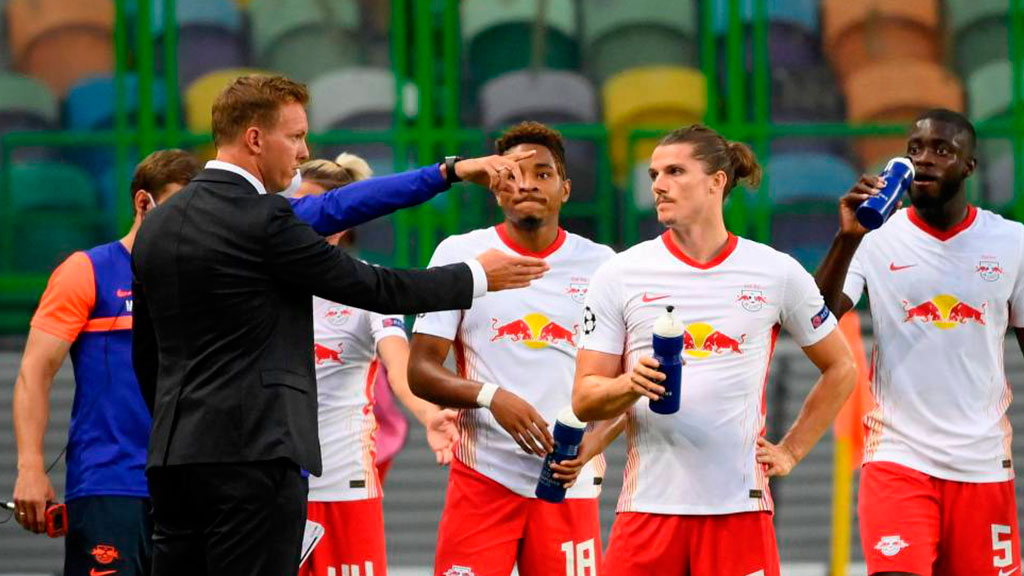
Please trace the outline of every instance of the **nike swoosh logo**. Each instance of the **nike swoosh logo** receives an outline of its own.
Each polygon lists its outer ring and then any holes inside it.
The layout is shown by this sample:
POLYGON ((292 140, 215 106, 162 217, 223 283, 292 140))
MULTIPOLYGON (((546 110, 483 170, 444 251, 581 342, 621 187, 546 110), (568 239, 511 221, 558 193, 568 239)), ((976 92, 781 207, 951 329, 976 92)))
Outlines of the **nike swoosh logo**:
POLYGON ((1019 566, 1012 569, 1013 570, 1005 571, 1001 569, 1000 568, 999 575, 1000 576, 1009 576, 1015 572, 1019 569, 1019 566))
POLYGON ((117 289, 116 292, 116 296, 119 298, 124 298, 132 296, 132 292, 131 290, 127 290, 117 289))
POLYGON ((90 570, 90 576, 107 576, 118 572, 115 570, 99 571, 94 568, 90 570))
POLYGON ((652 302, 663 299, 667 298, 671 295, 664 295, 650 296, 645 292, 642 296, 642 302, 647 303, 652 302))
POLYGON ((917 266, 917 264, 906 265, 898 266, 893 262, 891 262, 889 267, 891 271, 898 271, 917 266))

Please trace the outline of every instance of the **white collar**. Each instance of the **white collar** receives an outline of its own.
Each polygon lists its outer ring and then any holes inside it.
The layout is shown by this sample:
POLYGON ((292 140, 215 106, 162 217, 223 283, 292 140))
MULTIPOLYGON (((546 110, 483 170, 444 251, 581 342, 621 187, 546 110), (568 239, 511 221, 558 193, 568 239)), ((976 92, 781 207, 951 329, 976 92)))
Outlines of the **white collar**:
POLYGON ((243 168, 234 164, 217 160, 210 160, 205 165, 205 169, 214 169, 228 171, 239 175, 245 178, 256 190, 259 194, 263 195, 267 194, 267 190, 262 182, 252 174, 243 168))

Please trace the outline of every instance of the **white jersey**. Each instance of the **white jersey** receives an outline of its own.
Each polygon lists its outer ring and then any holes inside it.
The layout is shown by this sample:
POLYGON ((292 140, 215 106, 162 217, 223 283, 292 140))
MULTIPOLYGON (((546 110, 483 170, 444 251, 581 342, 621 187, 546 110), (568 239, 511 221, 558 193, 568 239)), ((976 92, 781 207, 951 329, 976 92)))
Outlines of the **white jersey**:
POLYGON ((965 222, 944 233, 929 228, 912 208, 896 212, 885 225, 865 236, 853 259, 844 286, 844 292, 855 304, 867 287, 875 339, 872 363, 872 390, 878 406, 864 418, 868 434, 865 444, 865 461, 895 462, 935 477, 962 482, 991 482, 1012 480, 1011 428, 1006 412, 1012 397, 1003 365, 1004 338, 1008 327, 1024 327, 1024 226, 971 206, 965 222))
MULTIPOLYGON (((584 296, 592 276, 599 266, 614 254, 611 249, 560 229, 558 239, 542 254, 534 254, 516 247, 501 225, 447 238, 437 248, 429 265, 436 266, 463 261, 491 248, 506 252, 543 257, 551 269, 527 288, 489 293, 475 301, 469 310, 431 313, 417 318, 413 331, 453 340, 459 374, 473 381, 493 383, 516 394, 534 407, 550 425, 554 425, 558 412, 570 404, 575 371, 576 347, 579 340, 584 296)), ((486 409, 461 410, 457 419, 462 439, 454 453, 460 462, 522 496, 533 497, 543 461, 540 457, 525 453, 486 409)), ((567 498, 597 498, 604 465, 603 457, 598 457, 584 467, 576 483, 567 493, 567 498)))
POLYGON ((321 477, 309 477, 308 501, 347 501, 374 498, 382 496, 375 468, 375 442, 376 422, 373 412, 373 388, 379 364, 376 354, 376 344, 386 337, 406 338, 402 316, 386 316, 350 307, 314 297, 314 354, 317 383, 318 419, 323 469, 321 477))
POLYGON ((617 511, 680 515, 709 515, 773 510, 768 480, 755 455, 757 439, 764 434, 769 367, 780 326, 786 328, 800 346, 813 345, 834 330, 836 324, 811 276, 792 258, 769 247, 733 236, 719 256, 709 263, 695 262, 678 249, 667 230, 661 237, 637 245, 617 255, 597 272, 587 295, 581 349, 624 356, 624 371, 631 371, 641 356, 653 356, 652 337, 654 322, 672 304, 676 318, 685 324, 680 411, 669 416, 651 412, 648 398, 642 398, 627 411, 627 459, 617 511))

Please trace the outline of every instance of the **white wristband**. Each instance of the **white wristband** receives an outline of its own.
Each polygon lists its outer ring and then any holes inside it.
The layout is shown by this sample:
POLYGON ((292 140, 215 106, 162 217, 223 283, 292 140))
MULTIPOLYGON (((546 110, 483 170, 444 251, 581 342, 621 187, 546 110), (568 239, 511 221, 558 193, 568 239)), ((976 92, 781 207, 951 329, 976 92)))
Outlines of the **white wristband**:
POLYGON ((476 400, 478 406, 489 409, 495 394, 498 389, 498 385, 491 383, 483 383, 476 400))

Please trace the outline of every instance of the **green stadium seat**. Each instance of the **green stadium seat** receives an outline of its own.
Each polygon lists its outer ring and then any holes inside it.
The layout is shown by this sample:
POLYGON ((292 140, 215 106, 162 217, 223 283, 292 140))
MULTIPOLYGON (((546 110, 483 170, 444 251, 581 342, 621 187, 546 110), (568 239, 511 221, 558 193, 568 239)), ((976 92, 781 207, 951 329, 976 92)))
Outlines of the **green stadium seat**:
POLYGON ((637 143, 632 159, 628 157, 628 140, 630 132, 635 128, 652 128, 668 130, 703 121, 707 108, 707 86, 705 76, 697 69, 677 67, 645 67, 632 69, 618 74, 607 81, 602 88, 605 120, 610 132, 610 144, 612 164, 617 179, 624 178, 634 161, 647 162, 656 144, 657 139, 644 139, 637 143))
POLYGON ((699 63, 697 55, 697 12, 693 0, 633 0, 626 2, 615 0, 590 0, 580 3, 582 12, 583 49, 590 75, 599 85, 616 74, 634 67, 662 65, 671 66, 696 67, 699 63))
POLYGON ((59 120, 59 113, 56 99, 47 86, 32 78, 13 73, 0 73, 0 115, 27 115, 32 116, 46 123, 56 125, 59 120))
MULTIPOLYGON (((964 108, 962 88, 958 79, 940 65, 925 61, 884 61, 860 69, 848 79, 845 86, 848 116, 853 122, 909 122, 919 113, 931 108, 940 107, 960 111, 964 108)), ((865 137, 856 142, 855 147, 863 165, 869 166, 905 152, 905 139, 901 137, 865 137)))
POLYGON ((277 0, 253 0, 249 7, 252 31, 252 44, 255 61, 260 66, 305 83, 328 71, 361 64, 363 60, 362 48, 357 36, 360 23, 358 4, 353 0, 291 0, 284 2, 277 0))
POLYGON ((994 61, 1007 59, 1009 55, 1008 40, 1009 10, 1009 0, 973 0, 967 1, 945 1, 948 25, 952 31, 954 40, 952 46, 956 70, 963 77, 967 77, 973 72, 994 61))
POLYGON ((13 163, 11 170, 11 189, 9 209, 19 212, 44 209, 78 211, 89 211, 97 209, 98 201, 96 186, 87 173, 72 165, 53 162, 13 163))
MULTIPOLYGON (((461 3, 462 17, 462 36, 466 49, 469 72, 469 94, 473 95, 487 81, 504 73, 529 67, 533 64, 531 47, 537 13, 537 3, 533 0, 473 0, 461 3)), ((577 69, 579 62, 575 3, 570 0, 549 0, 545 20, 544 53, 540 66, 552 69, 577 69)))
POLYGON ((941 54, 938 0, 823 0, 823 39, 825 50, 840 79, 845 82, 857 71, 867 66, 884 62, 909 61, 939 62, 941 54))
POLYGON ((71 86, 86 77, 112 73, 114 63, 113 37, 114 17, 114 4, 112 0, 10 0, 6 6, 12 56, 16 69, 44 82, 61 99, 71 86))

